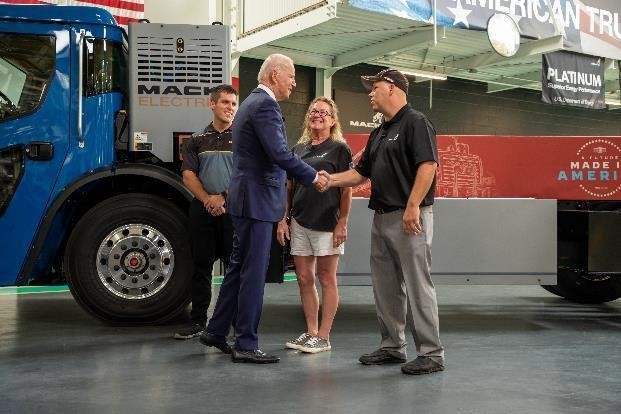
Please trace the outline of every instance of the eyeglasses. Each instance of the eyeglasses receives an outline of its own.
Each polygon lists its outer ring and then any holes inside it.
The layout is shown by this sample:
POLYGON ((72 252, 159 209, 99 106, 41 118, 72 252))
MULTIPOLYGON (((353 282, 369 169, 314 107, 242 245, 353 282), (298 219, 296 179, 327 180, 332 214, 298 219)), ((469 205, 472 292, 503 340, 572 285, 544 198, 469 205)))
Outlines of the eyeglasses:
POLYGON ((312 109, 309 113, 309 115, 313 116, 320 115, 321 117, 332 116, 332 114, 331 113, 327 111, 322 109, 320 110, 312 109))

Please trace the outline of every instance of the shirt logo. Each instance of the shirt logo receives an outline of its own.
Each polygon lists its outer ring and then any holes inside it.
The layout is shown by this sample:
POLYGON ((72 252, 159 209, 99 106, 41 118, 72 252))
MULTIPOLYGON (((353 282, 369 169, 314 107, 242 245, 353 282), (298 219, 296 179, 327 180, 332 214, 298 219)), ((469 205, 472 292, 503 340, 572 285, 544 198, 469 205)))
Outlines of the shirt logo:
POLYGON ((386 139, 389 141, 396 141, 399 135, 398 132, 394 137, 386 139))

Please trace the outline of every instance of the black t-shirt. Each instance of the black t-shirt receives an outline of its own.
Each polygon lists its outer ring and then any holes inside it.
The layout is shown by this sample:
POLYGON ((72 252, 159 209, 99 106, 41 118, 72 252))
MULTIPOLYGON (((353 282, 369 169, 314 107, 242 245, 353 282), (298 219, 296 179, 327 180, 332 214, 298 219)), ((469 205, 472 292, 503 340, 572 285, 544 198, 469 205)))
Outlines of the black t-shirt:
MULTIPOLYGON (((305 187, 294 182, 293 181, 291 215, 301 226, 318 231, 333 231, 338 222, 340 211, 341 188, 332 188, 323 193, 319 193, 313 186, 305 187)), ((330 138, 315 146, 309 144, 296 144, 291 150, 303 160, 318 171, 324 170, 330 173, 342 172, 353 167, 351 150, 345 142, 336 141, 330 138)))
MULTIPOLYGON (((405 208, 414 182, 419 164, 426 161, 439 161, 436 140, 435 128, 425 115, 412 109, 409 104, 402 107, 392 119, 383 123, 371 132, 367 145, 360 160, 356 166, 356 171, 363 176, 371 179, 372 185, 369 208, 375 210, 381 209, 390 211, 405 208)), ((422 201, 421 206, 433 205, 436 180, 434 176, 433 183, 422 201)))

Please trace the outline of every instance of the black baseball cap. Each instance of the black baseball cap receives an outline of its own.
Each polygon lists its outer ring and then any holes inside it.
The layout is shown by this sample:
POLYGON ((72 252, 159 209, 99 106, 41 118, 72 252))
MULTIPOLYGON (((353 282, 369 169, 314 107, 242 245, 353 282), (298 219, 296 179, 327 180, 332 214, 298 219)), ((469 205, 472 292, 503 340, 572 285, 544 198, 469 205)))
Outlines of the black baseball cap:
POLYGON ((398 70, 394 69, 387 68, 379 72, 375 75, 371 76, 361 76, 361 80, 363 85, 367 90, 371 91, 373 87, 373 83, 380 81, 385 81, 394 85, 402 90, 407 94, 408 92, 409 82, 406 76, 398 70))

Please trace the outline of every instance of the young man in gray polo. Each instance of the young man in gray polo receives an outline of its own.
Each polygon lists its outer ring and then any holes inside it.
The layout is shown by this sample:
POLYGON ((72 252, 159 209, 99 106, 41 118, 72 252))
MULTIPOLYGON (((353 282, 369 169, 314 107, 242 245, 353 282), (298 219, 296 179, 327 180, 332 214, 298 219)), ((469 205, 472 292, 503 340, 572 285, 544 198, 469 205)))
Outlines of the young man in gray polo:
POLYGON ((376 308, 382 339, 379 350, 360 356, 359 361, 366 365, 406 362, 406 349, 405 328, 407 324, 411 326, 418 357, 400 367, 403 373, 414 375, 425 374, 444 370, 444 351, 439 338, 439 322, 435 289, 430 275, 433 228, 432 205, 434 201, 435 175, 438 164, 438 154, 434 127, 425 115, 412 109, 407 102, 408 79, 398 70, 385 69, 373 76, 362 76, 363 85, 370 91, 369 96, 373 110, 384 114, 384 122, 371 133, 365 150, 355 169, 331 175, 327 187, 344 187, 359 184, 367 178, 371 178, 372 190, 368 207, 374 211, 370 262, 376 308))
POLYGON ((205 328, 212 294, 212 271, 215 260, 219 259, 227 266, 232 249, 233 229, 230 217, 226 209, 226 198, 233 166, 232 148, 233 144, 231 126, 237 107, 237 91, 230 85, 220 85, 211 90, 209 104, 213 114, 213 122, 184 142, 182 148, 183 160, 181 168, 184 184, 194 196, 189 208, 189 232, 193 265, 191 296, 192 302, 191 325, 174 335, 174 339, 190 339, 201 335, 205 328))

